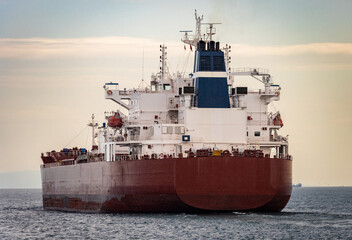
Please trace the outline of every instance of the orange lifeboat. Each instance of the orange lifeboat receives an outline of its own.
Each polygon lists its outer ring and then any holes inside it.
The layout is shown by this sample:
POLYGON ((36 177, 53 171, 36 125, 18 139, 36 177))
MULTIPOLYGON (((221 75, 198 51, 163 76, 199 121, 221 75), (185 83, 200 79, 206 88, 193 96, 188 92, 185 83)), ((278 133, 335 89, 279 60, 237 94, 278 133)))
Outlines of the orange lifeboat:
POLYGON ((119 113, 115 113, 115 115, 111 116, 108 120, 108 126, 114 128, 121 128, 123 124, 122 119, 123 118, 121 118, 119 113))
POLYGON ((280 113, 278 114, 277 115, 274 119, 274 125, 283 127, 283 123, 280 113))

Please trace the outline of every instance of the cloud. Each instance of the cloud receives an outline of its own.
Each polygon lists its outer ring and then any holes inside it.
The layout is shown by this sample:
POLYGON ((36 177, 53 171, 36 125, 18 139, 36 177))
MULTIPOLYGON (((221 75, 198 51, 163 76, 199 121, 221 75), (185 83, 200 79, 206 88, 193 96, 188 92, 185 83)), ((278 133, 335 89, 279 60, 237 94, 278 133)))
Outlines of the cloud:
MULTIPOLYGON (((85 58, 122 56, 127 57, 135 54, 140 55, 142 51, 148 52, 152 52, 158 49, 160 42, 152 39, 127 37, 93 37, 89 38, 75 38, 59 39, 37 38, 16 39, 8 38, 0 38, 0 58, 5 59, 22 59, 26 60, 64 58, 85 58)), ((312 43, 310 44, 284 45, 272 46, 257 46, 242 44, 232 44, 232 54, 240 56, 288 56, 312 54, 319 55, 352 55, 352 43, 312 43)), ((182 45, 182 43, 172 42, 166 44, 171 47, 173 46, 182 45)))
POLYGON ((4 38, 0 39, 0 51, 1 53, 0 58, 7 59, 40 59, 63 58, 77 58, 84 57, 82 58, 98 57, 108 57, 115 56, 118 54, 126 56, 138 52, 139 55, 142 50, 148 51, 158 46, 157 42, 151 39, 122 37, 103 37, 99 38, 84 38, 62 39, 33 38, 23 39, 8 39, 4 38))
POLYGON ((287 45, 269 46, 254 46, 243 44, 232 44, 232 50, 235 55, 246 56, 271 55, 272 56, 286 56, 305 55, 309 54, 324 55, 352 55, 352 43, 312 43, 310 44, 287 45))

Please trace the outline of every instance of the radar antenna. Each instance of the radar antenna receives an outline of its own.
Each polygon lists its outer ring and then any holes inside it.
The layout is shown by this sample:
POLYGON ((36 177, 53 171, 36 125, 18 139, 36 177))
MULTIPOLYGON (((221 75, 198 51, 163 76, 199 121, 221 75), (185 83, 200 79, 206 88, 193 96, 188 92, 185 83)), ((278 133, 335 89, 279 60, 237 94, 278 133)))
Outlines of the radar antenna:
POLYGON ((194 36, 187 34, 193 31, 179 31, 184 33, 183 38, 180 40, 185 43, 193 46, 196 48, 197 48, 197 44, 201 39, 202 41, 201 25, 208 25, 206 34, 204 34, 204 40, 207 42, 212 41, 213 34, 214 36, 216 32, 214 25, 218 24, 222 24, 220 23, 202 23, 203 19, 203 14, 200 18, 200 16, 198 16, 196 9, 195 12, 196 28, 194 36), (192 38, 193 36, 193 40, 192 38))
POLYGON ((209 25, 209 27, 207 27, 206 32, 207 36, 206 41, 212 41, 212 36, 215 35, 216 31, 216 28, 213 26, 217 24, 222 24, 220 23, 201 23, 204 25, 209 25))
POLYGON ((181 39, 181 41, 188 44, 193 45, 193 40, 188 37, 192 36, 193 35, 189 35, 187 34, 193 32, 190 30, 182 30, 184 31, 179 31, 183 33, 184 33, 183 39, 181 39))

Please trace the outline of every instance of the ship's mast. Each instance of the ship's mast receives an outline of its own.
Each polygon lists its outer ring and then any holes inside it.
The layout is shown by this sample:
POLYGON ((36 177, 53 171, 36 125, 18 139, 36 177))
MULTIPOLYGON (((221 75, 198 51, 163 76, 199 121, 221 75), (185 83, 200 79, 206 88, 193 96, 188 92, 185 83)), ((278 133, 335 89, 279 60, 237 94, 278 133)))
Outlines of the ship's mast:
POLYGON ((198 41, 201 40, 202 37, 201 32, 201 27, 202 23, 201 23, 203 19, 203 14, 200 18, 197 14, 197 12, 195 9, 196 30, 195 33, 195 35, 193 35, 193 39, 189 37, 192 37, 192 35, 188 35, 189 32, 193 32, 191 31, 179 31, 185 33, 183 37, 184 38, 180 40, 185 43, 194 46, 196 49, 198 41))
POLYGON ((99 126, 97 125, 99 124, 94 121, 95 117, 94 114, 92 114, 91 121, 88 125, 90 127, 92 127, 92 146, 96 146, 97 145, 95 139, 96 136, 95 131, 95 127, 99 126))
POLYGON ((162 81, 164 79, 168 76, 167 59, 167 53, 166 51, 167 47, 163 44, 164 45, 160 45, 160 49, 161 53, 160 60, 161 64, 160 71, 162 81))
POLYGON ((195 13, 196 27, 196 31, 195 40, 197 40, 197 43, 201 38, 201 22, 203 19, 203 14, 200 18, 197 14, 197 12, 195 9, 195 13))
POLYGON ((226 44, 224 48, 223 47, 224 56, 226 67, 226 71, 228 75, 229 84, 228 82, 228 84, 232 86, 233 82, 234 82, 233 77, 234 76, 230 75, 231 71, 230 62, 231 64, 231 56, 229 56, 231 51, 231 46, 227 44, 226 44))
POLYGON ((201 17, 197 15, 197 11, 195 9, 195 14, 196 26, 195 35, 189 35, 188 33, 193 31, 181 31, 179 32, 184 32, 184 37, 180 40, 185 43, 194 46, 196 49, 197 47, 197 43, 201 40, 208 42, 212 41, 213 34, 214 36, 216 32, 214 25, 218 24, 222 24, 220 23, 202 23, 203 19, 203 14, 201 17), (204 33, 204 40, 202 37, 201 29, 201 25, 208 25, 206 36, 204 33), (192 38, 193 36, 193 40, 192 38))

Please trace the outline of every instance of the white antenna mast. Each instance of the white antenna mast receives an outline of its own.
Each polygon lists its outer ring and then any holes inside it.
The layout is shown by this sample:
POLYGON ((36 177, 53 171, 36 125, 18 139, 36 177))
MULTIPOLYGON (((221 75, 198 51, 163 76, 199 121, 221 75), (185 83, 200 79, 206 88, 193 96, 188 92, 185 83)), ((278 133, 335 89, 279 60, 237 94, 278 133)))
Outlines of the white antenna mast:
POLYGON ((144 81, 144 49, 143 47, 142 60, 142 81, 144 81))
POLYGON ((91 119, 93 120, 87 125, 90 127, 92 127, 92 146, 96 146, 97 145, 95 141, 96 136, 95 131, 95 129, 98 125, 99 124, 94 121, 95 117, 93 113, 91 119))
POLYGON ((216 32, 216 27, 215 29, 214 25, 222 23, 202 23, 203 19, 203 14, 201 17, 197 15, 197 11, 195 10, 196 29, 195 34, 194 36, 193 34, 193 39, 189 38, 191 37, 188 33, 192 31, 179 31, 185 33, 182 40, 181 41, 185 43, 193 46, 196 48, 197 48, 197 44, 202 38, 201 27, 201 25, 209 25, 209 27, 207 29, 206 36, 207 34, 206 39, 202 39, 204 40, 207 42, 212 41, 213 34, 214 36, 216 32))
POLYGON ((142 78, 141 82, 138 87, 139 90, 144 90, 144 49, 143 47, 142 58, 142 78))
POLYGON ((161 66, 160 68, 161 80, 165 79, 168 75, 167 58, 167 53, 166 51, 167 47, 163 44, 164 45, 160 45, 161 56, 160 57, 161 66))
POLYGON ((193 32, 191 31, 179 31, 185 33, 183 37, 184 38, 180 40, 185 43, 193 46, 196 48, 197 48, 197 44, 201 38, 201 23, 203 19, 203 14, 200 18, 197 14, 197 12, 195 9, 195 13, 196 27, 195 35, 193 35, 193 39, 189 37, 191 37, 192 36, 187 34, 190 32, 193 32))
POLYGON ((233 81, 233 77, 234 76, 230 75, 231 71, 230 62, 231 64, 231 56, 229 56, 231 51, 231 46, 227 44, 225 44, 227 45, 223 48, 226 67, 226 71, 228 75, 229 84, 232 85, 233 85, 234 79, 233 81))
POLYGON ((198 17, 197 12, 195 9, 195 13, 196 27, 196 32, 195 39, 199 39, 197 40, 201 39, 201 22, 203 19, 203 15, 200 17, 198 17))

